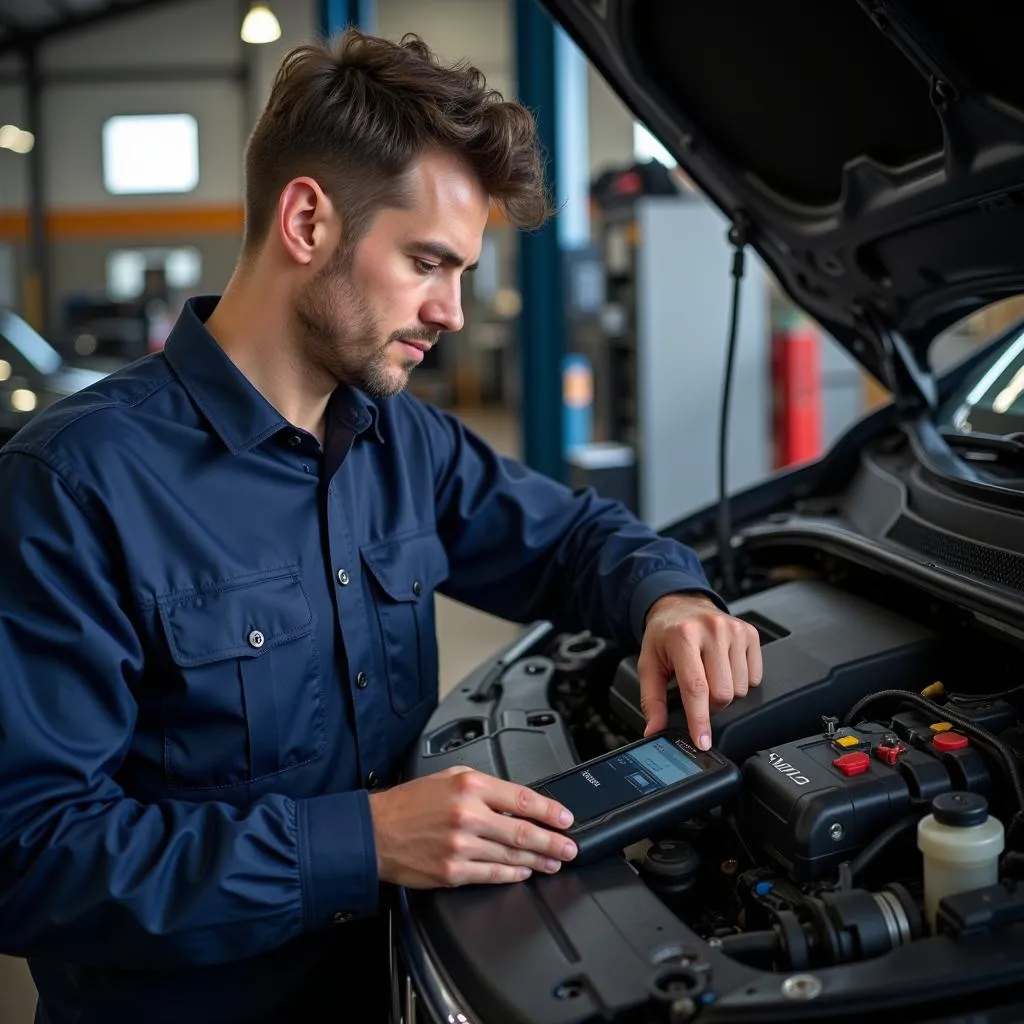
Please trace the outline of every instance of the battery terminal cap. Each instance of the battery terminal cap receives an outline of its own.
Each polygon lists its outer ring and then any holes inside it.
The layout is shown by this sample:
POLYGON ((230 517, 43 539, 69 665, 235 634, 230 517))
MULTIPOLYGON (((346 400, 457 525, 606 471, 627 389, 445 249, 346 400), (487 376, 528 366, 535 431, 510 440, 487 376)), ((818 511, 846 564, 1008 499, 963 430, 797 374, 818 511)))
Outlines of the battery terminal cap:
POLYGON ((969 741, 967 737, 959 733, 952 731, 941 732, 934 736, 932 743, 933 748, 940 753, 945 753, 960 750, 968 747, 969 741))
POLYGON ((862 750, 845 754, 833 760, 832 765, 847 777, 857 775, 867 771, 870 766, 870 757, 862 750))

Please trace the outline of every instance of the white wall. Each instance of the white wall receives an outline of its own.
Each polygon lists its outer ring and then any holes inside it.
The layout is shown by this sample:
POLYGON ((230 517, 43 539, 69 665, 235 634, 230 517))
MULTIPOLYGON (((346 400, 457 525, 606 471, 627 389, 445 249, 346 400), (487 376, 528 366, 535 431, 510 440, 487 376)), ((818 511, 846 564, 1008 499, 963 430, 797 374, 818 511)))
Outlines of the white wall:
MULTIPOLYGON (((25 157, 0 148, 0 208, 23 208, 27 202, 28 186, 27 161, 25 157)), ((12 123, 24 127, 26 115, 23 89, 15 85, 2 85, 0 89, 0 124, 12 123)), ((17 64, 9 68, 5 67, 4 72, 17 70, 17 64)))
MULTIPOLYGON (((240 40, 241 5, 232 0, 183 0, 178 4, 129 15, 55 40, 44 47, 41 59, 43 74, 105 73, 118 70, 232 68, 250 60, 253 72, 248 96, 235 80, 198 77, 195 81, 47 83, 43 97, 44 138, 37 139, 45 158, 45 192, 48 209, 118 207, 162 204, 239 202, 242 188, 242 147, 252 120, 264 103, 279 59, 289 46, 312 38, 316 31, 316 0, 281 0, 273 6, 283 29, 281 40, 266 46, 248 47, 240 40), (180 196, 109 196, 102 183, 101 127, 108 116, 123 113, 191 113, 199 123, 200 181, 196 191, 180 196)), ((27 160, 0 150, 0 207, 23 207, 27 201, 27 160)), ((25 125, 23 88, 6 84, 0 90, 0 121, 25 125)))
POLYGON ((592 177, 611 167, 619 167, 633 163, 633 117, 631 113, 593 66, 588 66, 589 103, 589 163, 592 177))

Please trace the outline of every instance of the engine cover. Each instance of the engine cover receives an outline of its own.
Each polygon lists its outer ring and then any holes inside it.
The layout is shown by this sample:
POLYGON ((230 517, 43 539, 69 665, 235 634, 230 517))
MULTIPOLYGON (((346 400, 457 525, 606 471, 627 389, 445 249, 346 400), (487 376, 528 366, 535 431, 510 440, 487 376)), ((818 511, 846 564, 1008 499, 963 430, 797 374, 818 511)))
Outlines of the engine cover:
POLYGON ((918 807, 923 814, 932 797, 953 789, 988 790, 989 777, 984 761, 966 738, 947 731, 933 732, 928 723, 904 712, 902 727, 873 722, 768 748, 748 760, 743 767, 743 791, 741 809, 744 831, 796 881, 818 880, 835 871, 842 861, 851 860, 880 832, 918 807), (937 746, 930 741, 942 734, 948 738, 937 746))
MULTIPOLYGON (((799 739, 817 731, 822 714, 842 717, 860 698, 886 688, 916 689, 938 678, 938 638, 930 629, 822 582, 797 580, 733 603, 732 613, 756 626, 761 634, 764 675, 761 685, 712 718, 714 746, 737 764, 770 744, 799 739)), ((636 736, 642 735, 645 723, 640 707, 640 690, 636 656, 620 662, 609 695, 609 707, 636 736)), ((685 726, 685 717, 676 685, 669 685, 669 724, 685 726)))

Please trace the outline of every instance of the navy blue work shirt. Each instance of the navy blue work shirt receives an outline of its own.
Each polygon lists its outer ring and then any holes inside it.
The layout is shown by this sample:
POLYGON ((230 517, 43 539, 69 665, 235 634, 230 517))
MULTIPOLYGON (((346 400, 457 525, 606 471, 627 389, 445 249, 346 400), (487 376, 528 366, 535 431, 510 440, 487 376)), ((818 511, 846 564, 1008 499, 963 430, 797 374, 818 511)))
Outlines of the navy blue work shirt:
MULTIPOLYGON (((588 492, 580 494, 499 455, 452 417, 404 394, 376 403, 344 385, 330 399, 325 443, 288 423, 244 377, 203 327, 217 299, 189 301, 162 352, 143 359, 36 416, 0 454, 0 950, 28 957, 41 994, 41 1018, 59 1024, 121 1021, 274 1020, 344 932, 376 914, 380 889, 367 792, 388 782, 438 701, 434 591, 514 621, 547 619, 569 629, 588 628, 636 650, 649 605, 670 591, 710 591, 695 553, 645 528, 622 507, 588 492)), ((331 964, 332 992, 345 991, 345 963, 331 964)))

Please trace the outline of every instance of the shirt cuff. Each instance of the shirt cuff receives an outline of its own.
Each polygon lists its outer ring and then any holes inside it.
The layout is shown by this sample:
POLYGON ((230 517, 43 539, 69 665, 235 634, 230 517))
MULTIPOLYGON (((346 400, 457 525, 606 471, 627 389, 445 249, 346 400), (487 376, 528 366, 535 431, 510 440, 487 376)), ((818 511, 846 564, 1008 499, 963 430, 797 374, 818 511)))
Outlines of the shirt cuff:
POLYGON ((308 927, 316 929, 374 915, 377 911, 379 886, 376 851, 368 795, 365 790, 329 794, 297 801, 297 821, 305 919, 308 927))
POLYGON ((675 593, 686 594, 702 594, 708 597, 723 611, 728 612, 728 607, 716 592, 712 590, 706 579, 680 570, 657 570, 647 576, 637 585, 630 602, 630 621, 636 643, 641 644, 642 640, 646 617, 652 605, 662 597, 675 593))

